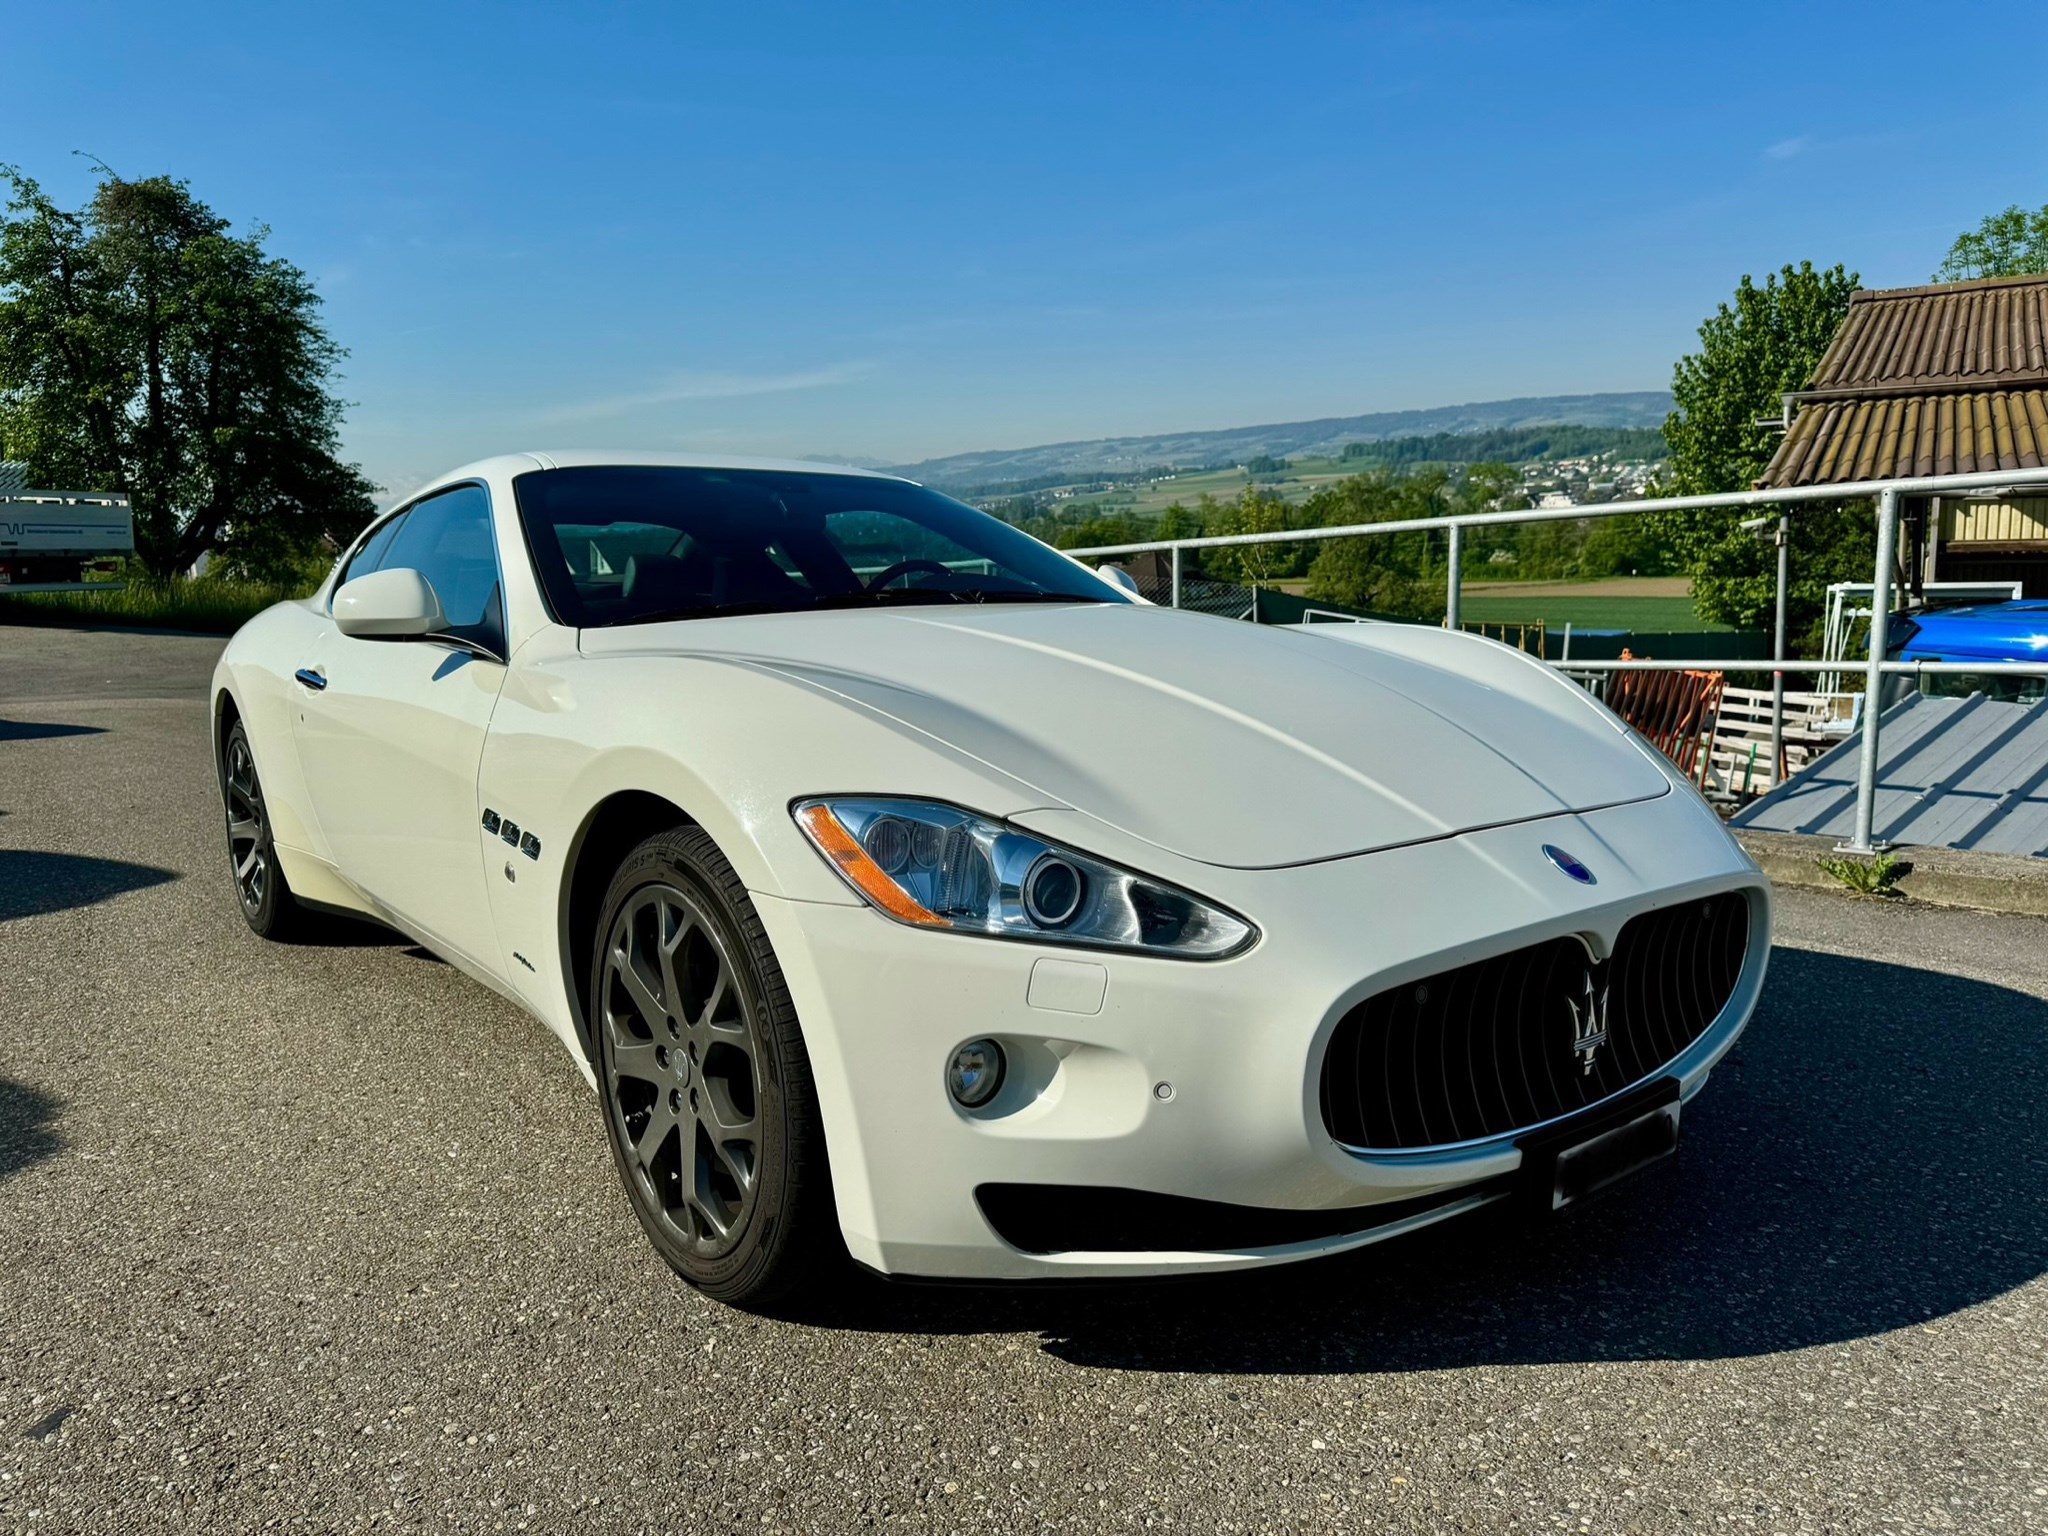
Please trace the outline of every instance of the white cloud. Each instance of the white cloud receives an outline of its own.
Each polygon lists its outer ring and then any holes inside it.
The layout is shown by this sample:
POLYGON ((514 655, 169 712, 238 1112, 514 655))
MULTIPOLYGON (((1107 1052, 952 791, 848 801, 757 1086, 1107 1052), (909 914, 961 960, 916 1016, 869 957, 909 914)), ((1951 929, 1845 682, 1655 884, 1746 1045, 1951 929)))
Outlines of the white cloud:
POLYGON ((1788 160, 1798 157, 1814 147, 1816 141, 1812 135, 1808 134, 1780 140, 1768 146, 1764 152, 1766 157, 1776 160, 1788 160))
POLYGON ((692 400, 723 399, 827 388, 850 383, 872 372, 875 365, 865 360, 782 374, 747 375, 689 371, 670 373, 644 390, 556 406, 535 412, 534 421, 557 423, 603 420, 650 407, 692 400))

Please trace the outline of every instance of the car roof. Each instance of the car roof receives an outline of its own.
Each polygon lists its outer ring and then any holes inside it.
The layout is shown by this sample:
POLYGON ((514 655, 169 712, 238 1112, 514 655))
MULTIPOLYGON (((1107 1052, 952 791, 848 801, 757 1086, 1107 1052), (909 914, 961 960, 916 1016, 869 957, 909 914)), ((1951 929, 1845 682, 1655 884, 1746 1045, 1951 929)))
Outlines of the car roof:
POLYGON ((2008 620, 2017 624, 2038 625, 2043 615, 2048 615, 2048 600, 2025 599, 1991 604, 1972 604, 1930 609, 1912 616, 1923 627, 1930 623, 1979 623, 1990 621, 2008 620))
POLYGON ((536 451, 529 455, 547 468, 627 465, 638 466, 768 470, 790 472, 852 475, 873 478, 899 479, 903 477, 818 460, 670 452, 622 452, 614 450, 553 450, 544 452, 536 451))
POLYGON ((493 476, 510 476, 553 469, 610 466, 748 470, 852 476, 903 481, 904 477, 862 468, 809 460, 667 451, 569 449, 505 453, 478 460, 446 472, 393 500, 391 507, 406 504, 451 484, 493 476))

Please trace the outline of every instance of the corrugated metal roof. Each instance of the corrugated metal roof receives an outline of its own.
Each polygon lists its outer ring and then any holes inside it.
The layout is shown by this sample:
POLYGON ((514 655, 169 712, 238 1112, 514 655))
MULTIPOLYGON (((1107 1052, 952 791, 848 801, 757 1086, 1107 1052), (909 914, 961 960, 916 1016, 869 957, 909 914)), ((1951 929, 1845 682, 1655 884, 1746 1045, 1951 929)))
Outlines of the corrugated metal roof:
MULTIPOLYGON (((2048 857, 2048 702, 2025 704, 1996 702, 1983 697, 1935 698, 1915 694, 1888 709, 1882 719, 1874 836, 1893 843, 2048 857)), ((1734 817, 1737 828, 1849 838, 1854 828, 1860 738, 1852 738, 1734 817)))
POLYGON ((1910 395, 1902 398, 1852 399, 1809 405, 1800 410, 1766 473, 1766 483, 1776 486, 2037 468, 2048 462, 2048 389, 1960 394, 1910 395))
POLYGON ((1790 398, 1798 412, 1759 484, 1768 487, 1837 483, 1867 479, 2039 468, 2048 460, 2048 275, 1906 289, 1857 292, 1809 387, 1790 398))

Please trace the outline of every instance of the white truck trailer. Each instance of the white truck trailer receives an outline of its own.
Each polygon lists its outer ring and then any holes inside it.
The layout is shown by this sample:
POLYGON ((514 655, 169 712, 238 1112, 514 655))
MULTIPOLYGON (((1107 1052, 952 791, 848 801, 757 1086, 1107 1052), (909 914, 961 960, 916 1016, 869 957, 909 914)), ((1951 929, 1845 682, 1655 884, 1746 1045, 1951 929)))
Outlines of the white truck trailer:
POLYGON ((24 466, 0 463, 0 593, 89 590, 106 591, 119 584, 88 580, 88 575, 110 573, 134 548, 132 511, 127 496, 115 493, 41 490, 27 487, 24 466))

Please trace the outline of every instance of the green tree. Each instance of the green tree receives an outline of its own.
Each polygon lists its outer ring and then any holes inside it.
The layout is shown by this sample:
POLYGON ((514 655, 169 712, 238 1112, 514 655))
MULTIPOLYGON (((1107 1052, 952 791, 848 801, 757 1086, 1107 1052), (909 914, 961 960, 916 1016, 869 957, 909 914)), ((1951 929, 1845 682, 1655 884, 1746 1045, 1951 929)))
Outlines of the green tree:
MULTIPOLYGON (((1312 598, 1391 615, 1419 618, 1441 618, 1444 607, 1443 569, 1434 558, 1431 534, 1416 532, 1324 540, 1308 569, 1307 595, 1312 598)), ((1405 473, 1382 466, 1320 490, 1304 503, 1305 520, 1317 526, 1333 527, 1436 516, 1458 509, 1455 489, 1440 469, 1405 473)))
POLYGON ((1825 272, 1805 263, 1768 275, 1761 287, 1745 274, 1731 303, 1722 303, 1700 328, 1701 350, 1682 358, 1675 367, 1672 387, 1676 406, 1663 428, 1670 451, 1667 492, 1688 495, 1749 489, 1766 467, 1779 439, 1771 427, 1757 422, 1780 415, 1782 396, 1806 386, 1844 317, 1860 279, 1839 265, 1825 272))
POLYGON ((1958 236, 1933 278, 1940 283, 1986 278, 2048 273, 2048 205, 2030 212, 2015 205, 1984 219, 1977 227, 1958 236))
POLYGON ((1578 553, 1577 574, 1589 578, 1641 575, 1664 575, 1673 569, 1676 559, 1665 530, 1651 517, 1624 515, 1593 520, 1578 553))
POLYGON ((1146 541, 1158 536, 1147 522, 1127 514, 1097 514, 1058 529, 1052 541, 1060 549, 1084 548, 1146 541))
POLYGON ((11 194, 0 224, 0 435, 41 483, 124 491, 133 503, 138 557, 152 577, 165 580, 210 553, 241 575, 288 580, 325 541, 346 539, 373 514, 372 484, 336 456, 343 405, 328 389, 343 353, 319 324, 317 294, 303 270, 265 252, 263 228, 239 237, 182 182, 160 177, 129 181, 107 172, 83 210, 67 212, 17 169, 0 168, 11 194))
MULTIPOLYGON (((1204 551, 1203 569, 1217 579, 1244 583, 1255 587, 1267 584, 1287 574, 1298 552, 1295 547, 1281 542, 1226 547, 1204 551)), ((1210 533, 1218 535, 1271 533, 1299 525, 1283 497, 1249 484, 1234 502, 1223 505, 1215 516, 1204 520, 1210 533)))
POLYGON ((1470 465, 1463 475, 1458 494, 1475 510, 1522 510, 1531 504, 1522 489, 1521 474, 1517 467, 1506 462, 1482 461, 1470 465))
POLYGON ((1168 506, 1161 515, 1152 536, 1161 540, 1200 537, 1204 530, 1201 517, 1177 501, 1168 506))
MULTIPOLYGON (((1663 429, 1672 452, 1667 477, 1655 490, 1666 495, 1710 494, 1750 489, 1762 474, 1777 444, 1777 434, 1758 420, 1780 415, 1782 396, 1806 386, 1842 321, 1860 279, 1839 265, 1824 271, 1803 262, 1769 275, 1761 287, 1745 274, 1731 303, 1722 303, 1700 328, 1700 350, 1681 359, 1674 370, 1673 391, 1677 407, 1663 429)), ((1752 628, 1767 623, 1775 605, 1775 553, 1768 542, 1741 528, 1741 511, 1695 511, 1648 515, 1644 534, 1668 548, 1673 564, 1690 576, 1695 611, 1710 621, 1752 628)), ((1808 505, 1792 516, 1793 623, 1800 628, 1818 611, 1828 582, 1866 576, 1874 555, 1874 535, 1867 507, 1808 505)))

